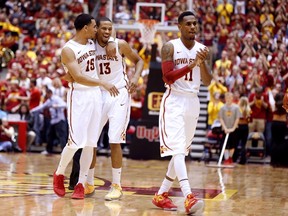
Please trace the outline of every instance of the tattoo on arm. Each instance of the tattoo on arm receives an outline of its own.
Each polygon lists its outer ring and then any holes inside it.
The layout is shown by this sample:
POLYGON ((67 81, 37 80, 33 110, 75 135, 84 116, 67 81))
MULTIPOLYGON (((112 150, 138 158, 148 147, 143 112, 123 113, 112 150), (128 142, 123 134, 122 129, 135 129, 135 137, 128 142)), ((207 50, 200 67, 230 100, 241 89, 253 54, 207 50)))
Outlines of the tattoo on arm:
POLYGON ((173 61, 173 59, 174 49, 173 44, 169 43, 166 43, 162 48, 161 52, 162 62, 167 61, 173 61))

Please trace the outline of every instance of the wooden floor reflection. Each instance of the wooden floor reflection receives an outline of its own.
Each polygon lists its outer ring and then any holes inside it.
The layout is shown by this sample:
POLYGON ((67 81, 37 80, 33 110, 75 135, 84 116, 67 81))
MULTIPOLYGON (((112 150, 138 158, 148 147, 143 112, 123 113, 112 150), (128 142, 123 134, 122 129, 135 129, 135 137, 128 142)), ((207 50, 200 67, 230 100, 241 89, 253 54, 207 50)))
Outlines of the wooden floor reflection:
MULTIPOLYGON (((151 202, 152 197, 158 188, 164 177, 168 161, 141 161, 124 159, 122 184, 124 191, 124 196, 121 201, 108 202, 103 199, 109 188, 111 176, 110 158, 98 156, 95 177, 96 192, 93 197, 82 200, 72 200, 70 190, 64 198, 57 197, 52 191, 52 174, 55 169, 61 155, 47 156, 33 153, 21 154, 12 154, 0 153, 0 215, 31 216, 47 215, 56 216, 68 216, 72 215, 83 216, 97 215, 102 216, 159 216, 184 215, 183 199, 177 183, 173 185, 171 192, 172 198, 179 207, 178 212, 171 212, 163 211, 154 207, 151 202)), ((242 216, 246 215, 253 216, 281 216, 288 215, 288 169, 274 168, 269 165, 258 164, 238 165, 233 169, 222 169, 206 167, 203 162, 187 161, 187 167, 192 191, 205 200, 205 210, 203 215, 223 216, 242 216)), ((67 177, 71 169, 70 165, 67 170, 67 177)))

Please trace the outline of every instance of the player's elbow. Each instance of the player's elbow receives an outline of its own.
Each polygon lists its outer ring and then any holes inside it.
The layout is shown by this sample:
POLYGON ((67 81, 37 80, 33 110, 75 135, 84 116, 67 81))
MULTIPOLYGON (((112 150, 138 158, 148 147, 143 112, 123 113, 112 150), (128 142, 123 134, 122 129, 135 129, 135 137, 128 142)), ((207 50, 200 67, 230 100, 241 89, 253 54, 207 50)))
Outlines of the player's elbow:
POLYGON ((170 85, 174 83, 175 81, 168 78, 169 77, 163 76, 162 77, 163 81, 168 84, 170 85))

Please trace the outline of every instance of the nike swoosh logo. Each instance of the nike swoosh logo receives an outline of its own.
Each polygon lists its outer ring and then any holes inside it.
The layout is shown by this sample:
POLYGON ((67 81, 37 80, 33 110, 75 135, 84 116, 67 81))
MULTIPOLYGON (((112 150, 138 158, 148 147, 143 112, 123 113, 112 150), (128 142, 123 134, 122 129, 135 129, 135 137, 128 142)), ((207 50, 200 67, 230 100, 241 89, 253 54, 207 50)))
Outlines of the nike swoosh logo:
POLYGON ((82 52, 80 51, 77 53, 80 54, 82 52))
POLYGON ((181 53, 181 51, 177 51, 177 54, 181 53))
POLYGON ((121 104, 119 105, 121 106, 125 105, 123 104, 125 103, 121 104))

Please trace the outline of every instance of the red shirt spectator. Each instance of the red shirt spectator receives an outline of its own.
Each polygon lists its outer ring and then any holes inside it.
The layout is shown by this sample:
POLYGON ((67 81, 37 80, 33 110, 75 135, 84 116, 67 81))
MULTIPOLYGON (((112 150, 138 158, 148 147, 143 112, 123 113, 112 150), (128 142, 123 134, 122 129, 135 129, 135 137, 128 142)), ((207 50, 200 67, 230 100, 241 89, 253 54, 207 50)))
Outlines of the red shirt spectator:
POLYGON ((12 80, 10 83, 10 90, 7 92, 6 97, 5 103, 6 105, 6 111, 12 113, 16 111, 17 110, 13 110, 13 108, 18 106, 21 102, 21 97, 25 97, 27 96, 25 92, 20 88, 19 88, 18 84, 18 80, 12 80))
POLYGON ((262 92, 262 88, 256 88, 256 89, 255 93, 251 93, 249 97, 249 101, 251 109, 251 117, 257 119, 266 119, 268 104, 269 104, 268 100, 268 96, 264 93, 262 92))
POLYGON ((29 108, 30 110, 39 105, 41 100, 41 92, 36 86, 36 80, 31 80, 30 85, 30 95, 29 108))

